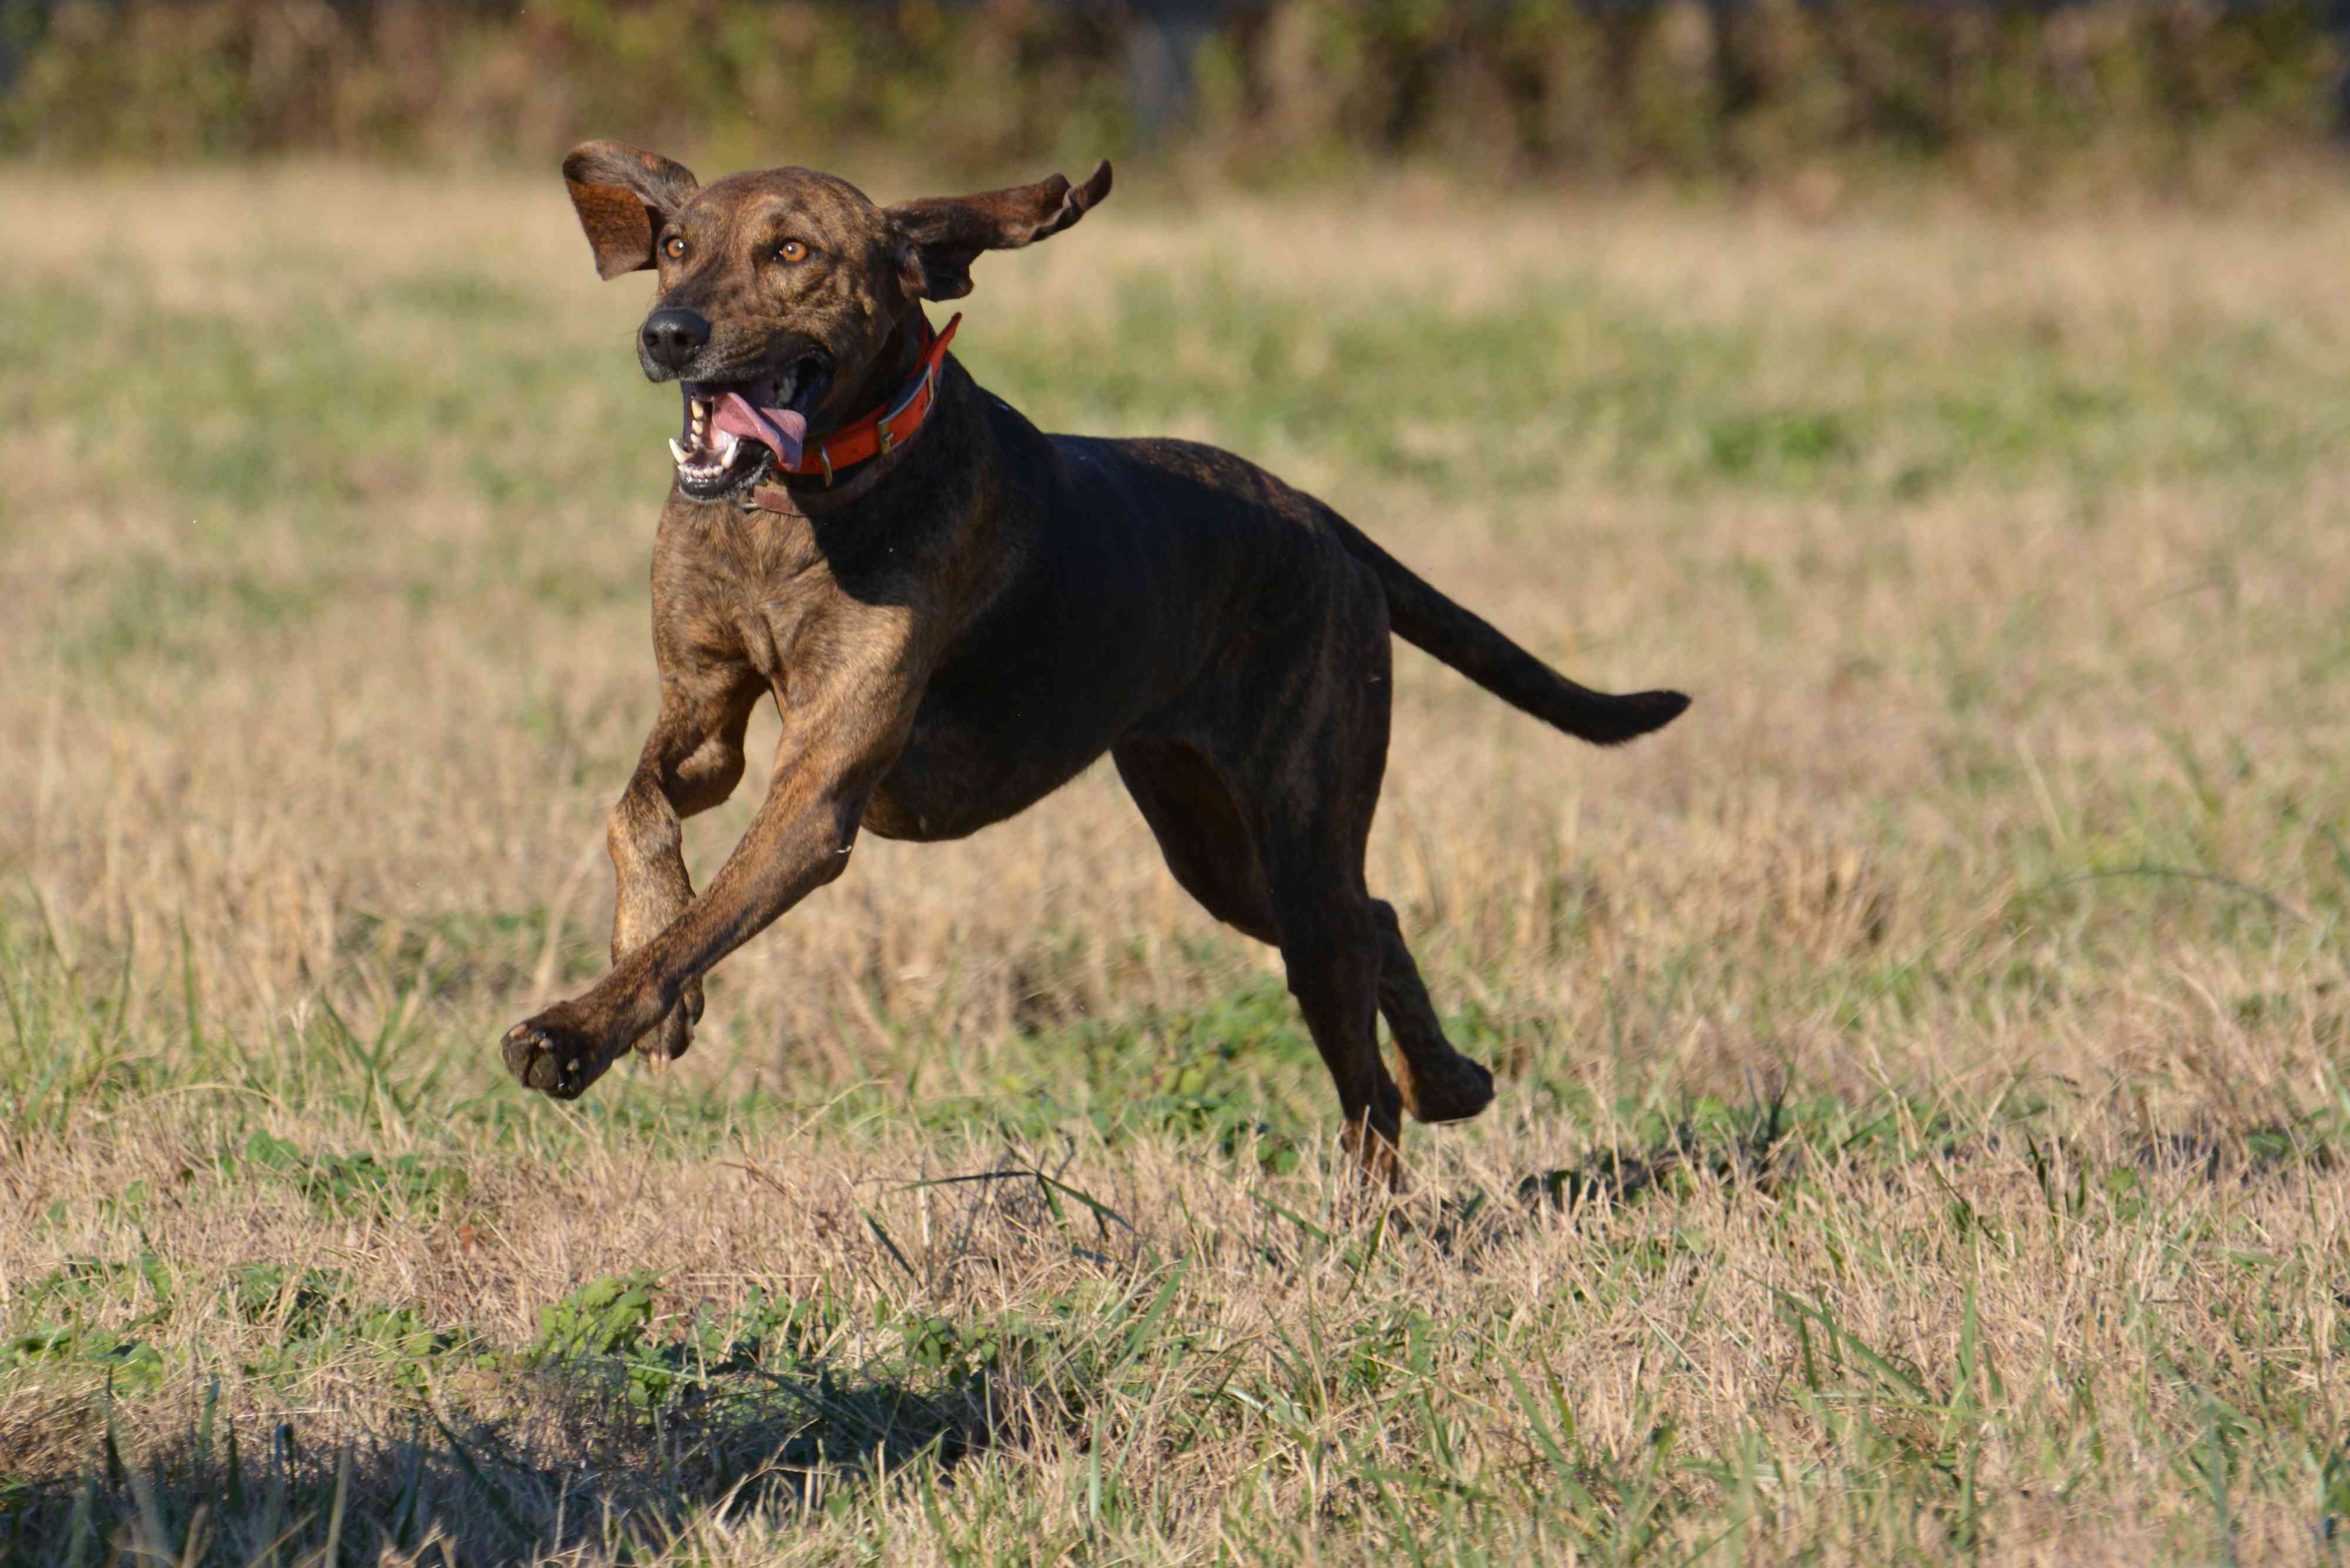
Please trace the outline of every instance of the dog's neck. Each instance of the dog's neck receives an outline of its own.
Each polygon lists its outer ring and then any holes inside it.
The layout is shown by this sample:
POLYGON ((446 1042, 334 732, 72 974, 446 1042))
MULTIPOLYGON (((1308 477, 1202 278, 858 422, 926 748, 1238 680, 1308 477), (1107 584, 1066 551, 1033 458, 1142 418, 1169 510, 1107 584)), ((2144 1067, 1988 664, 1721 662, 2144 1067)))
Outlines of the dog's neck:
POLYGON ((893 325, 879 353, 871 358, 847 396, 840 400, 841 417, 830 422, 833 429, 840 429, 889 404, 913 375, 931 335, 918 303, 893 325))

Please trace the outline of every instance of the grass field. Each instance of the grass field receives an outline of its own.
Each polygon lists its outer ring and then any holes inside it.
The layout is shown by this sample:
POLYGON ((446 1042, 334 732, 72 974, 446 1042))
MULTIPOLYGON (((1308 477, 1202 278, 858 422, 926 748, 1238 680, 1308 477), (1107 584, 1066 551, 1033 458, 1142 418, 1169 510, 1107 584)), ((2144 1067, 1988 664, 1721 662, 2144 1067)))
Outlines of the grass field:
MULTIPOLYGON (((1150 204, 1146 171, 1071 235, 982 265, 957 352, 1047 427, 1212 438, 1317 491, 1430 577, 1586 681, 1692 691, 1687 718, 1622 753, 1578 748, 1407 651, 1372 882, 1397 904, 1457 1039, 1504 1080, 1482 1123, 1408 1136, 1413 1189, 1394 1207, 1352 1202, 1336 1170, 1333 1098, 1271 959, 1190 907, 1108 771, 962 845, 864 845, 855 868, 720 970, 694 1053, 664 1078, 625 1067, 568 1107, 504 1082, 497 1033, 600 972, 610 896, 601 826, 654 709, 643 576, 674 405, 630 360, 644 280, 598 286, 558 185, 300 169, 260 176, 0 177, 0 1553, 12 1562, 1560 1563, 2333 1562, 2350 1508, 2350 197, 2238 212, 1996 219, 1920 204, 1804 225, 1765 211, 1624 201, 1483 205, 1402 187, 1366 202, 1150 204)), ((765 784, 755 727, 753 777, 688 839, 706 876, 765 784)))

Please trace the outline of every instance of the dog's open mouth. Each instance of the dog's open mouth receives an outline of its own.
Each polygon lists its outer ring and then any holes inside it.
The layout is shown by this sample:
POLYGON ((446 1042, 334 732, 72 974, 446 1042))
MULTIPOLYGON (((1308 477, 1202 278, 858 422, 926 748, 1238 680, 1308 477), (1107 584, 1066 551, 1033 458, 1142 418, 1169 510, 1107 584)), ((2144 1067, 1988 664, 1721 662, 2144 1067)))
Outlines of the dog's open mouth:
POLYGON ((810 412, 821 400, 830 378, 829 361, 812 353, 796 359, 778 376, 752 381, 682 381, 684 431, 670 441, 680 490, 692 500, 706 502, 721 499, 755 483, 775 467, 795 468, 801 459, 810 412))

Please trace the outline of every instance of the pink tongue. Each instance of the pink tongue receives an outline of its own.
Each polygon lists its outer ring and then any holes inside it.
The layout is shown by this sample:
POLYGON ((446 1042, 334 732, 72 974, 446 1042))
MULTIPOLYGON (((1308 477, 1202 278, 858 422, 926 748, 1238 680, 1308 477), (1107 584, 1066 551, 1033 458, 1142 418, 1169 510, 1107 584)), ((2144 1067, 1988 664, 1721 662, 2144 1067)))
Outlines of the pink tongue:
POLYGON ((791 410, 757 408, 737 393, 728 392, 720 399, 712 413, 712 430, 764 444, 775 452, 785 468, 795 467, 800 462, 806 427, 805 415, 791 410))

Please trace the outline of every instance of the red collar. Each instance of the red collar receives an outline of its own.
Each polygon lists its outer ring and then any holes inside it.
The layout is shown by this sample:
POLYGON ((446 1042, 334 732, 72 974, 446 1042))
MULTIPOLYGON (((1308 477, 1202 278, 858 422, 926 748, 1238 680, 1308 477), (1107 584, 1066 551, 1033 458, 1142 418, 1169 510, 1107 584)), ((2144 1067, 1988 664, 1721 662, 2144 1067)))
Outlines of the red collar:
MULTIPOLYGON (((962 317, 958 312, 942 331, 932 333, 926 317, 920 317, 926 342, 913 377, 892 402, 819 441, 807 442, 796 465, 775 467, 770 475, 822 476, 828 489, 837 472, 886 455, 912 438, 935 405, 937 377, 962 317)), ((783 486, 764 482, 743 499, 745 507, 795 513, 798 508, 783 486)))

